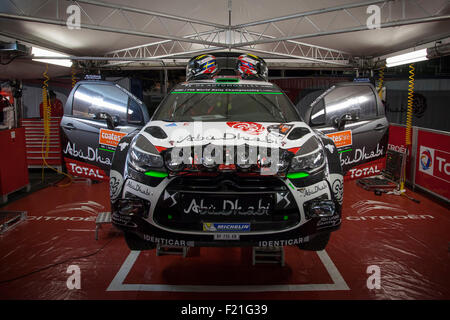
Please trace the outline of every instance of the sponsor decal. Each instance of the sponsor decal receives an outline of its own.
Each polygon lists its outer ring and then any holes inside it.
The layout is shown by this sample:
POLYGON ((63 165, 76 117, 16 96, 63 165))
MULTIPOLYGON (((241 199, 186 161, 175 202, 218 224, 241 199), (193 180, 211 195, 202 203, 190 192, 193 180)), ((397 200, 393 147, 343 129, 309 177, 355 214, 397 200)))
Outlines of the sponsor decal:
POLYGON ((232 128, 240 130, 248 134, 254 135, 258 135, 262 133, 265 129, 261 124, 253 122, 227 122, 227 125, 232 128))
POLYGON ((350 216, 346 217, 346 220, 355 221, 377 220, 425 220, 434 219, 435 217, 431 215, 396 215, 394 216, 390 215, 386 215, 384 216, 350 216))
POLYGON ((275 135, 279 137, 283 137, 287 135, 290 130, 293 126, 294 125, 280 124, 278 125, 272 125, 267 127, 267 131, 271 134, 275 135))
POLYGON ((166 124, 165 127, 173 127, 177 126, 176 123, 168 123, 170 124, 166 124))
POLYGON ((400 153, 409 155, 409 150, 403 145, 398 145, 388 144, 388 150, 390 150, 395 151, 400 153))
POLYGON ((311 186, 298 189, 298 191, 304 195, 305 196, 310 196, 315 194, 323 190, 327 189, 327 184, 324 182, 322 182, 322 183, 311 186))
POLYGON ((65 157, 66 166, 68 171, 70 175, 89 178, 97 180, 108 180, 109 178, 102 169, 98 168, 98 167, 74 160, 65 157))
POLYGON ((330 217, 323 217, 317 222, 317 226, 316 224, 318 230, 325 228, 332 227, 339 225, 341 222, 341 218, 338 216, 340 215, 334 215, 330 217))
POLYGON ((289 197, 289 193, 277 193, 276 198, 277 204, 284 200, 285 200, 285 203, 284 208, 285 208, 292 202, 287 198, 289 197))
POLYGON ((415 175, 415 184, 436 194, 436 196, 440 197, 448 201, 450 198, 450 190, 449 186, 450 178, 450 134, 443 132, 431 132, 426 130, 418 129, 417 140, 417 146, 415 150, 411 150, 411 152, 415 152, 416 156, 415 163, 411 163, 414 169, 415 175))
POLYGON ((95 162, 110 166, 111 164, 111 159, 107 157, 105 158, 99 155, 98 153, 98 149, 96 147, 95 149, 89 146, 88 145, 87 150, 77 149, 75 143, 73 143, 73 145, 69 142, 68 142, 65 149, 63 151, 64 154, 68 154, 74 157, 80 158, 88 161, 95 162))
POLYGON ((351 157, 352 155, 348 153, 341 153, 341 164, 342 166, 347 165, 349 165, 361 162, 370 159, 381 157, 384 153, 384 147, 380 147, 378 143, 376 149, 371 151, 370 153, 366 153, 366 149, 365 145, 362 149, 356 148, 353 156, 353 160, 351 157))
POLYGON ((128 134, 124 132, 120 132, 107 129, 100 129, 99 138, 99 146, 112 150, 110 149, 115 150, 119 142, 123 136, 127 135, 128 134), (114 147, 112 148, 107 148, 109 147, 114 147))
POLYGON ((203 223, 203 231, 218 232, 249 232, 250 230, 250 223, 203 223))
POLYGON ((185 240, 171 239, 161 238, 145 234, 144 233, 143 238, 146 241, 157 243, 163 246, 168 246, 166 245, 173 246, 186 246, 187 242, 185 240))
POLYGON ((264 142, 269 143, 279 143, 279 138, 272 135, 266 135, 263 137, 254 137, 245 135, 230 133, 232 132, 226 132, 221 136, 204 136, 200 134, 194 135, 194 136, 190 134, 182 138, 177 138, 176 142, 171 140, 168 142, 173 145, 174 142, 178 143, 189 142, 194 142, 205 141, 209 142, 225 140, 223 141, 230 141, 234 140, 241 141, 264 142))
POLYGON ((445 152, 438 149, 426 147, 427 146, 420 146, 419 167, 419 171, 425 173, 434 177, 442 180, 446 182, 450 182, 450 153, 445 152))
POLYGON ((206 200, 202 199, 197 199, 193 198, 190 203, 188 207, 184 209, 184 213, 192 213, 204 215, 223 215, 221 216, 239 215, 243 216, 250 215, 254 215, 258 216, 265 215, 269 215, 270 203, 263 205, 263 199, 259 199, 258 203, 256 208, 252 206, 243 207, 238 199, 232 200, 222 200, 222 206, 219 207, 213 204, 205 205, 206 200))
POLYGON ((351 130, 345 130, 347 131, 342 131, 333 133, 325 134, 333 140, 337 148, 345 147, 353 145, 352 144, 352 134, 351 130))
POLYGON ((175 199, 175 195, 176 196, 178 192, 172 193, 174 194, 169 194, 169 193, 166 189, 164 192, 164 196, 163 198, 164 200, 171 199, 170 202, 171 200, 171 205, 168 207, 171 207, 175 205, 176 203, 177 205, 177 200, 175 199))
POLYGON ((423 147, 425 146, 420 146, 420 157, 419 162, 420 160, 420 165, 419 170, 428 174, 433 175, 433 165, 434 153, 434 149, 423 147))
POLYGON ((110 180, 109 178, 110 184, 110 196, 112 200, 116 199, 118 196, 121 190, 123 182, 123 178, 121 174, 117 171, 115 170, 111 170, 110 173, 110 180))
POLYGON ((332 185, 332 191, 338 203, 342 205, 343 201, 344 187, 342 180, 343 179, 335 179, 332 185))
POLYGON ((302 237, 294 239, 283 240, 265 241, 259 241, 258 247, 277 247, 291 245, 296 245, 309 242, 309 236, 307 236, 302 238, 302 237))
POLYGON ((377 165, 371 165, 366 167, 360 168, 354 168, 350 169, 347 175, 350 179, 365 177, 371 176, 374 175, 379 174, 381 173, 381 169, 382 168, 377 165))
POLYGON ((146 185, 136 181, 129 179, 128 179, 126 183, 127 190, 136 195, 146 199, 148 198, 153 194, 150 187, 146 185))

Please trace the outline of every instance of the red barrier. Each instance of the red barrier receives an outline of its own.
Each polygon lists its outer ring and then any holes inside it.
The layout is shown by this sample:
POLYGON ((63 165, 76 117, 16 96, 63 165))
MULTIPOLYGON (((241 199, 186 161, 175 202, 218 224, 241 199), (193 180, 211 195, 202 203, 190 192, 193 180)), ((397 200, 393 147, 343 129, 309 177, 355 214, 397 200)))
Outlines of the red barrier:
POLYGON ((445 132, 441 132, 422 129, 418 129, 418 134, 416 152, 415 184, 435 194, 448 200, 450 199, 450 134, 445 132))

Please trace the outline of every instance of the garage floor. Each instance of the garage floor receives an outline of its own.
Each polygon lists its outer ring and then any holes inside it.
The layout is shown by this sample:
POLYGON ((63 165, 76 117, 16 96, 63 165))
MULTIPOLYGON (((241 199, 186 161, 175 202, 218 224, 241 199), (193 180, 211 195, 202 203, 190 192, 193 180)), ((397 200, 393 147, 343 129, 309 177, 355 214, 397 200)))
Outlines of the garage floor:
POLYGON ((94 240, 96 213, 109 210, 107 183, 89 185, 78 183, 67 187, 48 187, 5 206, 0 210, 26 210, 29 218, 0 237, 0 299, 450 299, 450 210, 422 195, 407 191, 422 202, 418 204, 406 198, 392 195, 377 196, 356 186, 355 182, 346 182, 342 229, 333 234, 326 251, 307 252, 286 246, 286 265, 252 265, 251 250, 234 248, 191 248, 186 258, 179 256, 156 256, 155 250, 142 252, 129 251, 121 234, 109 225, 100 230, 99 241, 94 240), (67 289, 66 282, 69 276, 67 270, 70 265, 79 265, 81 272, 81 289, 67 289), (368 289, 367 282, 372 273, 367 272, 368 267, 375 265, 381 269, 381 289, 368 289))

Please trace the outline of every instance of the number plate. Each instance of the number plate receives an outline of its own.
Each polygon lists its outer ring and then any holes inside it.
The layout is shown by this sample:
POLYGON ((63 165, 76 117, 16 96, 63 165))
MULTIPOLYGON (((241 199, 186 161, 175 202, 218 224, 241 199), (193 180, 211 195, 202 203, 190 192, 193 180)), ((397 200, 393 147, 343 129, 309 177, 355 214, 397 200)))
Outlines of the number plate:
POLYGON ((239 240, 240 238, 239 234, 229 233, 217 233, 219 234, 214 234, 214 240, 239 240))

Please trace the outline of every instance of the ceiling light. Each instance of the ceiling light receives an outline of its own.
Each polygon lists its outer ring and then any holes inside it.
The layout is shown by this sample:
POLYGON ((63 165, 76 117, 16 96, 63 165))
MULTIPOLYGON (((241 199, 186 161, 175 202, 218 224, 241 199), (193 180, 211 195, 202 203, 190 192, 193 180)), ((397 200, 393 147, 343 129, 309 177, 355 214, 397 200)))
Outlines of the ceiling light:
POLYGON ((32 47, 32 55, 38 57, 55 57, 55 59, 31 59, 34 61, 42 62, 44 63, 53 64, 66 67, 71 67, 73 62, 69 59, 62 59, 60 58, 68 57, 68 55, 48 50, 35 47, 32 47))
POLYGON ((388 67, 392 67, 405 64, 408 64, 420 61, 428 60, 427 55, 427 49, 422 49, 420 50, 419 50, 391 57, 386 59, 386 66, 388 67))

